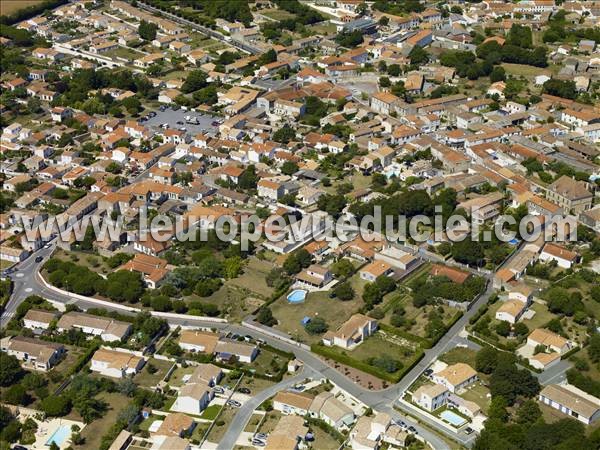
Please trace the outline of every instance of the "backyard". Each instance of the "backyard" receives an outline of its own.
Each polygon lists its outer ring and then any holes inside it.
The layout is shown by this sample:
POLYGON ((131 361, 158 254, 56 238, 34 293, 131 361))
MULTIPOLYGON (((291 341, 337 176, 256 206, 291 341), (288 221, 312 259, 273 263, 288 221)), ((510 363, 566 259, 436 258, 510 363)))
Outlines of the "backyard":
POLYGON ((274 327, 289 334, 297 341, 312 344, 321 340, 322 335, 312 335, 305 331, 302 321, 305 317, 315 318, 319 317, 325 320, 330 330, 335 330, 347 320, 350 316, 358 311, 363 303, 359 295, 355 295, 355 298, 349 301, 340 301, 336 299, 330 298, 327 292, 311 292, 307 296, 304 302, 299 304, 290 304, 284 296, 271 305, 271 309, 274 317, 278 320, 278 324, 274 327))

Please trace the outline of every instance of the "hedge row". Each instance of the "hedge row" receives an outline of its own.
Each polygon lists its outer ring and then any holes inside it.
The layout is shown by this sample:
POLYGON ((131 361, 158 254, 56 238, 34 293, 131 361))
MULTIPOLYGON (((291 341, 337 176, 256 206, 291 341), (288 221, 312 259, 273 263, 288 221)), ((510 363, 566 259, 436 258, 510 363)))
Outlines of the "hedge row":
POLYGON ((325 346, 322 344, 319 343, 311 345, 311 351, 322 356, 326 357, 338 362, 362 371, 392 383, 396 383, 400 381, 405 374, 409 371, 421 360, 424 355, 424 351, 419 349, 417 356, 413 362, 407 366, 404 366, 399 370, 392 374, 372 366, 367 363, 339 353, 335 348, 325 346))

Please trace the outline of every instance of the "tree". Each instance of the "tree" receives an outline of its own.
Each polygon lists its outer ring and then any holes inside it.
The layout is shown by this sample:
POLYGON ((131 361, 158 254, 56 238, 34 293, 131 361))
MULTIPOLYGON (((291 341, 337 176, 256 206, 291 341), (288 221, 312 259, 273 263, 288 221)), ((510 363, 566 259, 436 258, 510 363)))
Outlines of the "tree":
POLYGON ((351 261, 345 258, 343 258, 331 265, 331 270, 334 275, 339 278, 346 279, 353 275, 356 270, 354 266, 351 261))
POLYGON ((504 68, 500 66, 496 66, 492 71, 490 74, 490 81, 492 82, 505 81, 506 79, 506 73, 504 68))
POLYGON ((495 369, 497 365, 498 351, 490 347, 484 346, 477 352, 476 359, 476 370, 485 374, 491 374, 495 369))
POLYGON ((494 419, 499 420, 504 422, 508 420, 509 415, 508 414, 507 407, 508 405, 506 399, 500 395, 497 395, 492 398, 489 409, 488 414, 490 419, 494 419))
POLYGON ((600 333, 593 333, 589 341, 589 344, 587 348, 588 354, 592 362, 596 363, 600 362, 600 333))
POLYGON ((342 32, 338 34, 335 38, 335 40, 340 46, 348 48, 353 48, 363 43, 363 36, 362 31, 356 30, 351 32, 342 32))
POLYGON ((10 404, 15 405, 26 405, 29 403, 30 399, 24 387, 20 384, 16 384, 11 386, 4 392, 3 396, 3 400, 10 404))
POLYGON ((57 417, 59 416, 63 416, 67 414, 71 411, 71 401, 69 397, 65 395, 51 395, 41 400, 40 405, 40 409, 45 412, 49 416, 57 417))
POLYGON ((23 374, 23 371, 17 358, 4 352, 0 352, 0 386, 6 387, 11 385, 19 380, 23 374))
POLYGON ((339 217, 342 211, 345 207, 347 203, 345 196, 340 194, 325 194, 321 195, 317 201, 317 207, 321 210, 326 212, 335 218, 339 217))
POLYGON ((296 133, 294 129, 287 124, 285 124, 282 128, 278 129, 273 135, 274 141, 286 144, 295 138, 296 133))
POLYGON ((343 301, 347 301, 353 299, 355 294, 354 290, 351 285, 347 282, 343 282, 336 285, 333 291, 336 297, 337 298, 343 301))
POLYGON ((260 308, 256 318, 257 321, 262 324, 270 327, 278 323, 277 322, 277 321, 274 317, 270 308, 266 306, 260 308))
POLYGON ((409 54, 410 61, 412 65, 422 65, 426 64, 429 60, 429 55, 427 51, 418 45, 415 45, 409 54))
POLYGON ((258 176, 256 173, 256 169, 254 165, 249 165, 240 176, 238 180, 238 186, 242 189, 246 190, 251 189, 255 189, 257 185, 258 180, 258 176))
POLYGON ((572 80, 564 80, 552 79, 547 81, 543 85, 542 92, 552 95, 564 98, 574 100, 577 96, 577 90, 575 82, 572 80))
POLYGON ((510 334, 511 328, 510 323, 506 321, 501 321, 496 325, 495 329, 496 333, 501 336, 506 337, 510 334))
POLYGON ((295 162, 289 161, 285 161, 281 167, 281 171, 284 175, 288 175, 290 176, 297 172, 299 168, 298 166, 295 162))
POLYGON ((142 39, 147 41, 151 41, 155 39, 157 34, 158 27, 156 24, 142 20, 141 21, 138 27, 138 33, 142 39))
POLYGON ((325 333, 328 329, 328 325, 324 319, 320 317, 316 317, 312 319, 306 324, 305 329, 308 333, 312 335, 325 333))
POLYGON ((542 413, 539 406, 537 402, 531 399, 529 399, 521 404, 521 405, 517 411, 517 422, 521 424, 532 424, 538 421, 542 417, 542 413))
POLYGON ((201 70, 198 69, 191 72, 187 77, 180 90, 184 93, 190 93, 206 87, 207 83, 207 74, 201 70))
POLYGON ((402 367, 402 364, 398 361, 394 359, 389 356, 384 354, 384 355, 377 357, 373 357, 368 360, 368 363, 372 366, 381 369, 387 373, 394 373, 402 367))
POLYGON ((452 256, 457 261, 465 264, 479 266, 483 262, 484 256, 484 250, 480 243, 469 239, 463 239, 465 240, 453 244, 452 249, 452 256))

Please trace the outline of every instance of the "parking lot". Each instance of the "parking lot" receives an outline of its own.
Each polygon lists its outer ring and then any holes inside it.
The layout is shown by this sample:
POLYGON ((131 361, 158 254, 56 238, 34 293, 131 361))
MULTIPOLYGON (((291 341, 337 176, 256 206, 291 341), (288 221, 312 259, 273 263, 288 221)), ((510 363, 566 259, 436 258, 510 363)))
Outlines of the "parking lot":
POLYGON ((180 109, 178 111, 168 108, 163 111, 157 110, 155 116, 142 123, 147 126, 157 128, 166 123, 172 129, 178 129, 185 127, 186 131, 192 136, 201 133, 216 134, 218 126, 212 124, 221 119, 207 114, 180 109), (188 123, 185 118, 189 116, 192 118, 197 118, 197 123, 188 123))

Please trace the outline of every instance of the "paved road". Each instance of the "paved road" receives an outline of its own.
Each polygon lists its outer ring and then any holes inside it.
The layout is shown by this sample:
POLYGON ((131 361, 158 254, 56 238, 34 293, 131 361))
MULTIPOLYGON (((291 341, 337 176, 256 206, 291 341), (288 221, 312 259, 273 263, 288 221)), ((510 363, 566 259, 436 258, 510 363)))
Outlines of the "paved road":
POLYGON ((228 429, 219 444, 219 448, 228 449, 234 448, 239 437, 245 428, 251 417, 255 409, 259 407, 262 403, 279 392, 287 389, 305 380, 319 375, 307 366, 299 374, 293 377, 285 379, 278 383, 260 392, 252 397, 241 406, 229 425, 228 429))
POLYGON ((137 3, 137 7, 145 10, 165 17, 172 21, 191 28, 214 39, 218 40, 228 45, 236 48, 250 54, 259 54, 265 51, 255 46, 237 41, 233 39, 228 39, 221 33, 215 30, 203 26, 172 14, 168 12, 159 10, 151 6, 146 4, 139 0, 137 3))
MULTIPOLYGON (((257 339, 262 339, 268 344, 294 354, 300 360, 304 362, 305 366, 321 376, 327 378, 354 397, 376 410, 390 409, 390 405, 396 400, 399 390, 394 386, 382 391, 370 391, 361 387, 327 364, 322 359, 298 346, 282 341, 264 333, 236 324, 210 322, 193 316, 178 316, 155 313, 158 317, 163 317, 172 326, 191 326, 213 328, 236 333, 242 335, 249 335, 257 339)), ((51 287, 45 287, 39 275, 39 270, 42 263, 36 263, 32 256, 26 261, 17 266, 19 270, 11 276, 14 282, 14 291, 1 320, 2 327, 6 324, 20 303, 29 295, 39 295, 56 302, 66 304, 74 304, 84 310, 94 307, 101 307, 112 311, 124 312, 122 305, 104 302, 91 298, 85 300, 71 296, 51 287)), ((435 449, 448 450, 448 446, 439 436, 411 420, 404 417, 406 423, 414 426, 422 437, 432 444, 435 449)), ((51 254, 53 248, 39 250, 35 255, 47 257, 51 254)), ((461 441, 461 436, 452 436, 461 441)))

